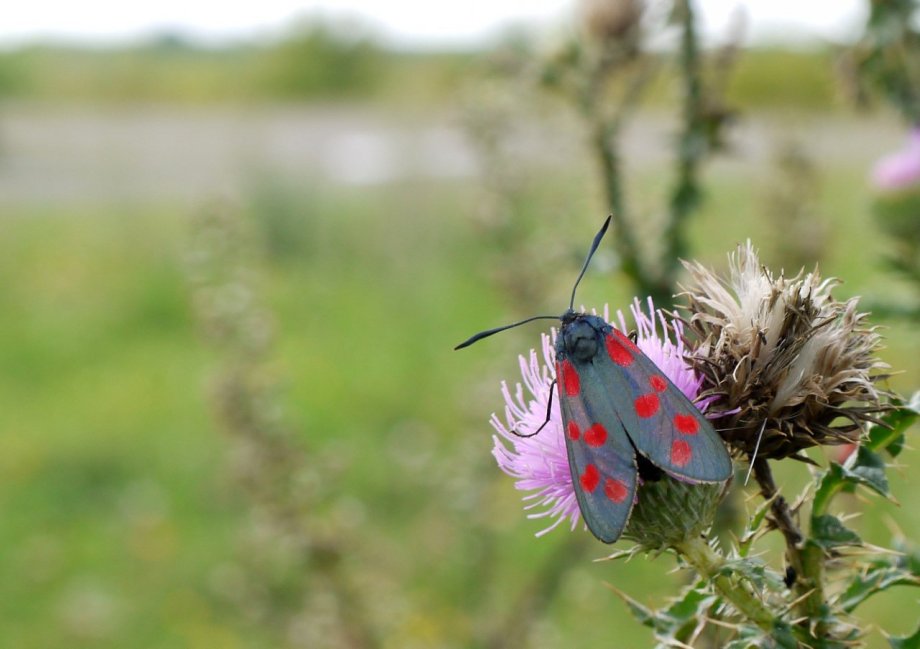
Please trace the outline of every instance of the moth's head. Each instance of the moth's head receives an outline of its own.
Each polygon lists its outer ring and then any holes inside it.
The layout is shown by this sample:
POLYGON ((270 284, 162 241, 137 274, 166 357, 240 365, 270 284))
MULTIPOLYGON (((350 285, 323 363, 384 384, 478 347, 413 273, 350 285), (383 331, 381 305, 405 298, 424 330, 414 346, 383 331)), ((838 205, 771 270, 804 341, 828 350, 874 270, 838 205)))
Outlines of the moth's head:
POLYGON ((563 325, 561 333, 564 346, 567 356, 579 361, 589 361, 598 353, 598 331, 583 317, 576 316, 568 320, 563 315, 563 325))

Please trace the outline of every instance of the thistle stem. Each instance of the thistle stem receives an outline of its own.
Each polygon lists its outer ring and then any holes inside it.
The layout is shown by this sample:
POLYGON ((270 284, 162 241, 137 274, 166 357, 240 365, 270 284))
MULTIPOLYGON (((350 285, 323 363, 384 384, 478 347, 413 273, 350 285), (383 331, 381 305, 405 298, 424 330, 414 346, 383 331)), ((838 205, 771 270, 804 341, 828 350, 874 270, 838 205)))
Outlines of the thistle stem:
POLYGON ((626 213, 619 146, 621 115, 608 115, 602 108, 603 88, 612 66, 609 56, 602 56, 591 63, 579 96, 579 105, 583 115, 591 128, 591 141, 601 172, 608 210, 611 215, 615 233, 614 242, 621 260, 622 270, 641 290, 650 283, 632 227, 626 213))
POLYGON ((823 638, 827 638, 828 630, 825 620, 827 607, 824 589, 824 557, 820 547, 812 543, 808 543, 796 523, 787 501, 780 495, 767 460, 759 457, 753 464, 753 473, 760 487, 763 499, 772 500, 771 513, 773 521, 785 539, 787 561, 796 573, 795 590, 799 602, 797 606, 804 625, 811 624, 817 647, 824 646, 823 638))
POLYGON ((665 245, 663 256, 663 278, 668 284, 673 285, 680 267, 679 258, 686 256, 688 248, 685 230, 687 219, 700 206, 702 191, 699 184, 699 167, 708 152, 705 121, 703 112, 704 102, 699 46, 695 23, 694 9, 690 0, 679 0, 675 5, 675 15, 681 27, 681 41, 679 61, 682 98, 682 130, 677 147, 677 178, 671 193, 669 211, 662 238, 665 245))
POLYGON ((756 595, 737 578, 732 576, 725 570, 726 562, 722 556, 713 550, 705 540, 699 537, 694 537, 674 546, 675 550, 702 576, 712 581, 717 592, 751 622, 767 633, 772 633, 784 624, 780 618, 764 605, 756 595))

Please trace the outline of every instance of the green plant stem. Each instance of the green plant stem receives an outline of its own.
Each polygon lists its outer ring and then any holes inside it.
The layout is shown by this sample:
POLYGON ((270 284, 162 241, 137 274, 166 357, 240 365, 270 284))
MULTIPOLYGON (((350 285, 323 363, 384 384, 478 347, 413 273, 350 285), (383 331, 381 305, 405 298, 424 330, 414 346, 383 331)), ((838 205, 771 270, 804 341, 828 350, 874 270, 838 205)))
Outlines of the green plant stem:
POLYGON ((696 537, 681 543, 674 548, 700 575, 712 581, 717 592, 751 622, 767 633, 773 633, 782 622, 754 593, 736 578, 731 577, 725 569, 726 563, 725 558, 715 552, 703 538, 696 537))
POLYGON ((687 255, 688 249, 685 228, 688 217, 699 207, 702 193, 699 184, 699 167, 708 150, 704 112, 700 54, 693 7, 690 0, 678 0, 675 5, 675 15, 681 27, 681 42, 679 62, 682 97, 682 130, 677 149, 677 177, 671 193, 668 218, 664 226, 663 237, 664 242, 662 284, 674 287, 680 267, 679 259, 687 255))
POLYGON ((660 263, 651 263, 644 258, 629 220, 625 204, 618 146, 621 119, 632 106, 645 83, 639 78, 629 86, 623 104, 615 111, 603 110, 605 84, 608 77, 621 61, 616 50, 607 51, 589 62, 579 94, 580 109, 591 126, 592 145, 600 165, 608 208, 613 217, 615 233, 614 240, 621 262, 621 269, 634 283, 639 292, 647 294, 660 304, 669 304, 673 298, 681 265, 679 260, 689 252, 685 231, 688 218, 700 204, 699 166, 709 149, 704 109, 701 62, 693 8, 690 0, 677 0, 674 13, 681 28, 681 44, 679 62, 682 93, 682 131, 677 147, 677 178, 670 194, 668 216, 663 226, 662 239, 664 243, 660 263))
POLYGON ((590 59, 583 83, 578 94, 578 105, 591 130, 591 144, 600 167, 604 191, 614 228, 613 240, 621 261, 621 269, 640 289, 646 284, 644 267, 632 228, 626 214, 619 149, 620 118, 603 110, 602 105, 603 89, 616 60, 615 50, 590 59))
POLYGON ((811 625, 812 631, 817 643, 815 647, 825 646, 824 639, 829 634, 826 621, 827 604, 825 600, 825 564, 823 550, 816 543, 809 543, 798 527, 787 501, 780 495, 767 460, 759 457, 753 464, 753 474, 760 487, 762 497, 767 500, 771 500, 771 517, 778 530, 782 533, 786 544, 786 557, 789 565, 795 571, 796 577, 794 587, 798 600, 797 606, 804 625, 811 625))
POLYGON ((623 191, 622 173, 619 148, 620 116, 612 117, 601 115, 597 105, 599 89, 595 86, 600 81, 591 81, 582 99, 582 109, 592 125, 592 146, 601 169, 608 211, 612 217, 615 235, 613 240, 620 258, 620 270, 633 281, 638 292, 648 295, 659 304, 669 304, 674 294, 673 286, 669 283, 663 283, 660 277, 653 274, 642 258, 640 249, 627 214, 623 191))
POLYGON ((601 170, 608 209, 611 214, 616 235, 614 239, 618 254, 621 260, 621 270, 633 280, 639 290, 646 289, 648 281, 632 229, 627 219, 624 201, 620 157, 618 147, 619 129, 617 120, 594 117, 592 142, 601 170))

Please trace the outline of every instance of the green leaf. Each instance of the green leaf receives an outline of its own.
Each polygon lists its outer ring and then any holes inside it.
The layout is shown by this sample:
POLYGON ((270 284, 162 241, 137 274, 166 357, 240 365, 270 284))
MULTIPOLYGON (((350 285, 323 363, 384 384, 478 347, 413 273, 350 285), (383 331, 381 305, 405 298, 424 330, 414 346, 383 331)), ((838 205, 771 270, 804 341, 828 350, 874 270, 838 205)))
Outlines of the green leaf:
POLYGON ((920 625, 910 636, 896 637, 889 637, 888 641, 892 649, 920 649, 920 625))
POLYGON ((656 637, 676 640, 682 642, 690 639, 700 622, 708 617, 707 611, 718 601, 718 597, 709 590, 705 581, 701 581, 687 589, 665 609, 655 610, 645 606, 616 589, 613 591, 625 601, 635 619, 655 632, 656 637))
POLYGON ((709 617, 706 613, 719 598, 700 582, 697 587, 688 589, 663 612, 671 619, 671 626, 668 630, 667 636, 682 642, 689 641, 701 621, 709 617))
POLYGON ((903 409, 913 413, 913 414, 920 417, 920 391, 915 391, 911 396, 907 402, 901 404, 902 408, 903 409))
MULTIPOLYGON (((863 485, 885 497, 890 498, 889 486, 885 472, 885 463, 881 456, 872 450, 873 444, 870 442, 859 447, 844 466, 833 462, 819 479, 813 503, 813 517, 824 516, 834 495, 841 491, 856 485, 863 485)), ((886 433, 885 443, 889 444, 896 440, 889 435, 893 430, 875 426, 886 433)), ((880 441, 874 448, 879 448, 880 441)), ((906 419, 899 420, 902 424, 906 419)))
POLYGON ((833 496, 844 487, 846 483, 844 469, 840 464, 835 463, 831 463, 827 471, 823 472, 817 481, 818 485, 816 489, 812 507, 814 515, 822 515, 826 511, 833 496))
POLYGON ((722 569, 723 573, 729 576, 737 574, 742 576, 759 590, 769 587, 774 590, 784 591, 785 587, 782 576, 778 573, 768 568, 765 563, 757 559, 741 558, 726 561, 722 569))
POLYGON ((794 634, 788 625, 784 623, 778 625, 768 634, 757 627, 744 625, 739 628, 737 637, 727 643, 719 645, 724 649, 799 649, 802 645, 797 642, 794 634))
POLYGON ((773 502, 772 500, 766 500, 761 503, 750 517, 739 541, 738 553, 742 557, 746 557, 750 550, 756 537, 764 522, 773 502))
POLYGON ((906 439, 905 434, 901 433, 891 441, 885 449, 892 458, 896 458, 901 453, 905 445, 906 439))
POLYGON ((723 649, 760 649, 769 645, 770 638, 758 627, 744 625, 739 628, 737 637, 731 641, 723 645, 723 649))
POLYGON ((920 586, 920 579, 907 568, 909 563, 906 557, 887 557, 871 564, 862 573, 855 575, 840 597, 839 605, 845 612, 850 613, 860 604, 873 595, 884 591, 893 586, 900 585, 920 586))
POLYGON ((830 515, 822 515, 812 519, 811 526, 811 534, 813 538, 809 539, 826 550, 841 546, 861 545, 861 539, 855 532, 845 527, 837 517, 830 515))
POLYGON ((673 601, 671 605, 666 609, 666 613, 676 620, 685 620, 698 617, 701 612, 707 609, 714 603, 716 596, 706 589, 704 590, 701 583, 696 587, 688 589, 681 597, 673 601))
POLYGON ((905 432, 917 419, 920 414, 920 391, 914 393, 908 402, 891 401, 895 409, 885 414, 882 418, 883 425, 875 425, 870 428, 868 434, 868 441, 863 445, 873 451, 888 450, 892 455, 896 455, 900 450, 905 432))
POLYGON ((855 461, 848 467, 844 467, 846 477, 854 482, 865 485, 885 497, 890 497, 889 485, 885 473, 885 463, 881 456, 861 445, 857 451, 855 461))
POLYGON ((892 544, 892 549, 897 552, 900 553, 895 561, 890 561, 887 563, 895 563, 915 576, 920 577, 920 548, 915 544, 901 537, 896 537, 892 544))
POLYGON ((658 611, 648 608, 618 589, 613 588, 614 593, 622 599, 627 605, 632 615, 641 625, 657 630, 658 618, 660 614, 658 611))
POLYGON ((785 623, 778 622, 774 627, 772 634, 772 638, 775 644, 773 645, 778 649, 798 649, 801 645, 796 639, 792 629, 785 623))

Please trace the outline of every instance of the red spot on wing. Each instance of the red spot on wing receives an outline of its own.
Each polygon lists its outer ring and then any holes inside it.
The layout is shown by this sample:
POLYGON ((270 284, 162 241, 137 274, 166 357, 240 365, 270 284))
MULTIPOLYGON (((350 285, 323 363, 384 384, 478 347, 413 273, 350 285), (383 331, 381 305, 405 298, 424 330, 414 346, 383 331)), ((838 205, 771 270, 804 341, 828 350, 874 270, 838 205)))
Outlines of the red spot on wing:
POLYGON ((685 414, 678 414, 674 416, 674 424, 676 429, 681 433, 687 435, 696 435, 699 429, 699 424, 695 417, 685 414))
POLYGON ((667 383, 664 378, 658 375, 652 375, 649 380, 649 382, 653 389, 657 392, 664 392, 667 388, 667 383))
POLYGON ((580 388, 580 380, 576 370, 569 360, 565 360, 560 364, 557 363, 557 377, 561 384, 566 395, 572 397, 576 396, 579 392, 580 388))
POLYGON ((659 397, 654 393, 649 393, 636 398, 634 404, 636 412, 639 417, 646 418, 651 417, 658 412, 660 404, 659 397))
POLYGON ((567 427, 567 431, 569 439, 576 441, 580 438, 580 429, 575 421, 569 421, 567 427))
POLYGON ((670 457, 672 463, 677 466, 682 467, 686 465, 690 460, 692 456, 692 450, 688 442, 679 439, 672 442, 670 457))
POLYGON ((623 367, 629 366, 634 360, 632 353, 628 350, 618 338, 613 335, 609 335, 605 337, 605 343, 609 356, 614 363, 623 367))
POLYGON ((605 481, 604 490, 605 495, 612 501, 616 503, 621 503, 628 497, 628 487, 621 481, 613 478, 609 478, 605 481))
POLYGON ((614 332, 620 340, 620 341, 627 349, 637 353, 641 353, 641 352, 632 340, 627 336, 618 330, 614 330, 614 332))
POLYGON ((585 468, 584 472, 579 479, 580 484, 583 490, 590 493, 596 489, 600 480, 600 475, 596 466, 592 464, 588 464, 585 468))
POLYGON ((606 442, 608 434, 604 426, 598 423, 594 423, 589 429, 585 431, 584 438, 585 443, 589 446, 596 447, 602 446, 606 442))

